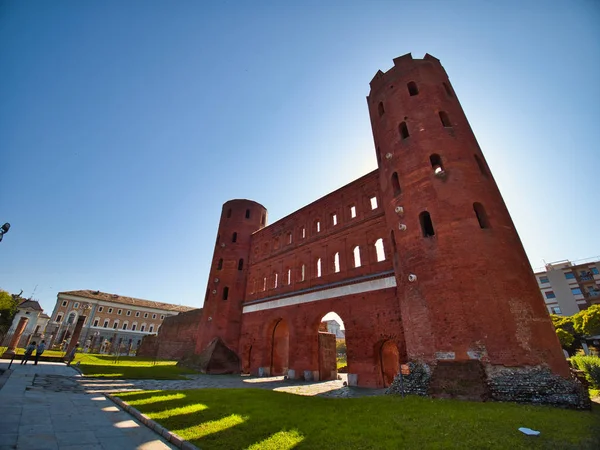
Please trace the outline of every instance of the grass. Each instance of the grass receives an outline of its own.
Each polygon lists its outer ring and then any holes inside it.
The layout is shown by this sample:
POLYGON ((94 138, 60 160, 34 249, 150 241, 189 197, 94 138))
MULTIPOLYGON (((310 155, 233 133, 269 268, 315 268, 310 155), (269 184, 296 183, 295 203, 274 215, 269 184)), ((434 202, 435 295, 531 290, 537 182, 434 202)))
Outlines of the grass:
POLYGON ((177 361, 168 361, 126 356, 120 356, 117 361, 114 356, 109 355, 87 354, 81 353, 76 355, 73 364, 80 363, 79 368, 85 376, 94 377, 116 378, 125 379, 185 379, 185 374, 197 373, 196 372, 176 366, 177 361))
POLYGON ((549 448, 600 449, 600 409, 596 407, 592 412, 585 412, 503 403, 480 403, 410 397, 385 396, 344 399, 298 396, 290 394, 256 389, 202 389, 178 391, 150 391, 118 394, 122 399, 178 435, 204 449, 297 449, 336 448, 355 449, 490 448, 549 448), (538 437, 525 436, 518 431, 518 427, 528 427, 542 432, 538 437))

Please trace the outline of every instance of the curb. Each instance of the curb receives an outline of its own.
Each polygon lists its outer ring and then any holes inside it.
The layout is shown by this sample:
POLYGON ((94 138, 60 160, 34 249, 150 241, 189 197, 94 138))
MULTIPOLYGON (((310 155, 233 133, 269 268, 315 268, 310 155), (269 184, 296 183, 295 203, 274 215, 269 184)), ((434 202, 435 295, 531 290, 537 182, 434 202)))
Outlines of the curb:
POLYGON ((182 450, 202 450, 194 445, 168 430, 150 418, 119 398, 109 394, 103 394, 109 399, 121 408, 157 434, 161 436, 166 440, 182 450))

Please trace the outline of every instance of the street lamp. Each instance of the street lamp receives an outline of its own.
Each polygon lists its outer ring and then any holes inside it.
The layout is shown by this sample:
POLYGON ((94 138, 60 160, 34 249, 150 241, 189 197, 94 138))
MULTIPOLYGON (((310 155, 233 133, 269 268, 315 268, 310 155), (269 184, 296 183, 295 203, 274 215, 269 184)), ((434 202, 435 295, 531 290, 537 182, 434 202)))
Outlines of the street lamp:
POLYGON ((7 233, 9 231, 10 227, 10 223, 6 223, 0 227, 0 242, 2 241, 3 237, 3 235, 7 233))

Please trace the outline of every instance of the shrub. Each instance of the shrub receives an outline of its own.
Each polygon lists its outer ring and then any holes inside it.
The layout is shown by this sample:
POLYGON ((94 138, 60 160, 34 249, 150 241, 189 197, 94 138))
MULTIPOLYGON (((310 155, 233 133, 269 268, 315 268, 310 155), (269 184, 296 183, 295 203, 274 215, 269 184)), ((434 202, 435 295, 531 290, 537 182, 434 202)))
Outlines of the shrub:
POLYGON ((571 362, 576 369, 581 370, 585 372, 586 377, 593 387, 600 388, 600 357, 592 356, 575 356, 571 358, 571 362))

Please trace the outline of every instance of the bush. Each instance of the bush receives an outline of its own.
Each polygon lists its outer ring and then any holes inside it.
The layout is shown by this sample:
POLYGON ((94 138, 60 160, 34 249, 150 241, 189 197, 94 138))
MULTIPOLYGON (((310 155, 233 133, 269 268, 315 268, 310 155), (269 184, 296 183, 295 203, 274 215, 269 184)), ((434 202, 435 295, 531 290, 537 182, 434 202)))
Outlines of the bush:
POLYGON ((571 360, 572 365, 577 369, 585 372, 586 377, 593 387, 600 388, 600 357, 592 356, 573 356, 571 360))

